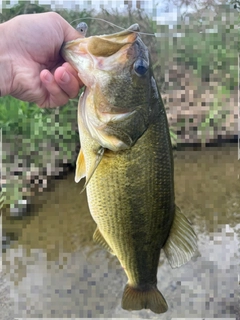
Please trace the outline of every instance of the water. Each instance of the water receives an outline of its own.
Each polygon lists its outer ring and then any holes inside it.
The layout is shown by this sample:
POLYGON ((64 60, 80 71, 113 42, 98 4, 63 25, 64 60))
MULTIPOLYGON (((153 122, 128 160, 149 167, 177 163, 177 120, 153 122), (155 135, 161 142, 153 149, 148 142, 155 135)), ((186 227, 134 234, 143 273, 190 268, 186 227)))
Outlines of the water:
POLYGON ((239 169, 236 146, 230 147, 179 151, 175 152, 175 180, 176 202, 191 221, 199 238, 198 242, 200 255, 181 268, 171 269, 163 254, 161 256, 158 273, 158 286, 169 304, 168 313, 158 315, 146 310, 130 312, 121 309, 121 295, 127 279, 118 261, 103 250, 93 245, 92 236, 95 229, 95 225, 89 213, 85 193, 80 194, 82 184, 75 184, 73 173, 61 180, 54 181, 48 191, 37 197, 34 201, 35 205, 30 215, 21 219, 3 218, 4 229, 14 240, 3 257, 5 264, 0 282, 0 319, 13 319, 13 314, 20 318, 142 318, 146 319, 203 318, 239 318, 240 292, 239 278, 240 238, 240 198, 239 169))

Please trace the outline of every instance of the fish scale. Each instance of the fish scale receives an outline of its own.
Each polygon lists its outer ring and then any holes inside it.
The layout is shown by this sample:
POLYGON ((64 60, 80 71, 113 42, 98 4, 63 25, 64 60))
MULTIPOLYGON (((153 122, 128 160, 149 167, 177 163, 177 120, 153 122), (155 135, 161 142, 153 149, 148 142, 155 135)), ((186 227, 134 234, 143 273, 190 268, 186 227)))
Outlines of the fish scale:
MULTIPOLYGON (((164 158, 159 156, 157 140, 163 133, 161 122, 165 121, 165 115, 161 114, 162 120, 153 124, 129 151, 114 153, 103 158, 90 181, 87 187, 87 195, 91 214, 98 226, 103 236, 115 253, 123 266, 129 271, 131 284, 136 285, 145 281, 146 275, 146 268, 149 270, 153 269, 148 276, 152 282, 156 282, 156 275, 160 250, 164 243, 168 234, 174 215, 174 193, 172 188, 165 190, 160 190, 161 181, 165 183, 172 184, 173 176, 173 168, 166 170, 172 163, 168 152, 164 158), (152 244, 148 248, 148 255, 142 257, 144 243, 152 244), (140 237, 138 237, 136 231, 143 230, 140 237), (144 268, 139 268, 138 264, 142 264, 142 259, 144 262, 144 268), (129 253, 129 242, 132 243, 132 249, 129 253), (133 251, 138 259, 132 259, 133 251), (125 158, 128 158, 128 164, 126 167, 126 162, 125 158)), ((91 148, 88 150, 91 137, 87 132, 81 133, 82 127, 80 125, 80 135, 86 138, 81 143, 86 163, 91 162, 88 156, 91 155, 91 148)))
POLYGON ((77 71, 86 88, 79 100, 78 119, 81 148, 77 161, 75 179, 76 183, 86 176, 85 184, 90 212, 97 226, 93 239, 118 258, 128 278, 122 297, 122 308, 129 310, 149 309, 156 313, 167 312, 167 303, 157 287, 157 271, 160 253, 162 248, 172 268, 178 267, 190 260, 197 248, 196 236, 189 222, 174 203, 173 158, 169 131, 165 109, 153 75, 152 65, 148 50, 137 33, 138 25, 133 25, 128 29, 116 34, 77 39, 63 45, 62 55, 77 71))

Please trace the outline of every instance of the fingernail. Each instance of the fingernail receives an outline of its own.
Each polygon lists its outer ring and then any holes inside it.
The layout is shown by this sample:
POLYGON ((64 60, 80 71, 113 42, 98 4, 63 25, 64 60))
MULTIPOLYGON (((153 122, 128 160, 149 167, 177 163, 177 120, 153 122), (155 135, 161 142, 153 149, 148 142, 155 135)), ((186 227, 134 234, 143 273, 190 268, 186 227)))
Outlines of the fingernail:
POLYGON ((61 77, 61 81, 63 82, 67 82, 71 79, 70 78, 69 74, 65 71, 64 71, 61 77))
POLYGON ((47 82, 51 82, 52 81, 52 77, 53 77, 51 73, 50 72, 46 72, 46 73, 44 77, 45 81, 47 82))

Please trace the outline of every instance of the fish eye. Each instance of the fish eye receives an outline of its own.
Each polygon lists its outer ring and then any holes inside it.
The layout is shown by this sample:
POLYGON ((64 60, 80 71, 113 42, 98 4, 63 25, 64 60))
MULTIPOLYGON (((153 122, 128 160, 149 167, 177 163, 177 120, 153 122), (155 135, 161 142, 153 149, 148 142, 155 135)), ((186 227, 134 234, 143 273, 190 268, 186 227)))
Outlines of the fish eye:
POLYGON ((84 22, 80 22, 77 26, 76 29, 78 32, 82 34, 83 37, 84 35, 84 38, 86 34, 88 29, 88 25, 84 22))
POLYGON ((135 72, 138 76, 142 76, 145 75, 148 70, 149 66, 147 62, 146 61, 142 59, 137 59, 139 60, 136 60, 133 66, 135 72))

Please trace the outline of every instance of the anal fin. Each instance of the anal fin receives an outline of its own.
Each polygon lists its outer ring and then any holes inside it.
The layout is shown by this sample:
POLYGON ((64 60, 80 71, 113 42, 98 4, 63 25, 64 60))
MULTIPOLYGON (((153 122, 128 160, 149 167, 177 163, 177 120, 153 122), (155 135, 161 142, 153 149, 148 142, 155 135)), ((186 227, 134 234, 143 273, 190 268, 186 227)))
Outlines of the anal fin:
POLYGON ((190 223, 187 219, 181 212, 180 208, 176 206, 175 215, 173 223, 167 240, 163 248, 169 263, 173 269, 186 263, 193 257, 195 252, 197 249, 197 237, 190 223))
POLYGON ((98 227, 97 227, 93 235, 93 238, 94 242, 95 242, 100 245, 109 252, 113 255, 115 255, 113 251, 104 238, 101 233, 98 227))

